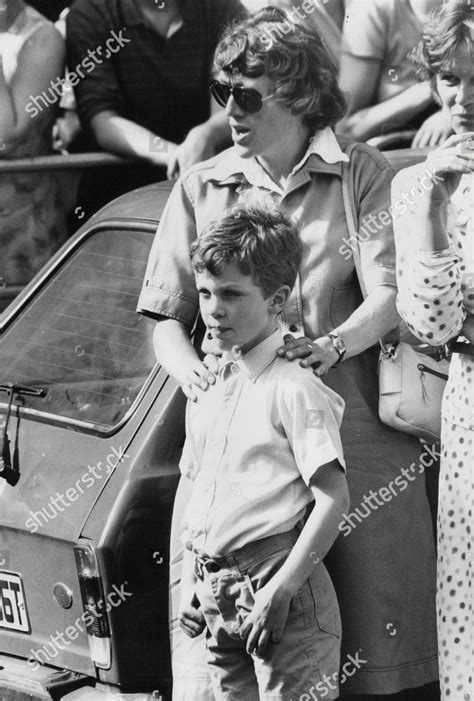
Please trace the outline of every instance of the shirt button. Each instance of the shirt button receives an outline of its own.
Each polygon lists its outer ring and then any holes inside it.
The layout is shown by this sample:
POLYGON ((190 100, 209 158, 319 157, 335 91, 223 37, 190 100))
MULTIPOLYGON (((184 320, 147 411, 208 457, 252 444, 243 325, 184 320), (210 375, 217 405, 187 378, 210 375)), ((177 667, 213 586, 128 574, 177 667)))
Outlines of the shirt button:
POLYGON ((289 327, 289 330, 292 332, 297 332, 298 330, 298 329, 297 325, 293 324, 292 323, 289 327))

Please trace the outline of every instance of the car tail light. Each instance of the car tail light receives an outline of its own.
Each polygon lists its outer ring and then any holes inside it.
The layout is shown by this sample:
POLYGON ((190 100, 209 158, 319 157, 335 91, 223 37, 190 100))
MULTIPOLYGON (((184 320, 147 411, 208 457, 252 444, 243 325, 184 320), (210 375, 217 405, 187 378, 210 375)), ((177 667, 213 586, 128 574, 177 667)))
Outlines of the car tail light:
POLYGON ((107 669, 111 667, 111 650, 110 629, 105 602, 103 586, 93 545, 88 541, 81 540, 74 548, 84 612, 83 617, 87 633, 91 659, 98 668, 107 669))

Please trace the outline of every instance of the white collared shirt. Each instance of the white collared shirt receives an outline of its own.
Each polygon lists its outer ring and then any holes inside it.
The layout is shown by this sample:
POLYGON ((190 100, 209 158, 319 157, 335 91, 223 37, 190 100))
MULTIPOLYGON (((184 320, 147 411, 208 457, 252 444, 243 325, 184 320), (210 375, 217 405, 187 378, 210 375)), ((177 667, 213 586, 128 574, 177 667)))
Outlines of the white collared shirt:
POLYGON ((304 334, 311 338, 319 338, 341 325, 362 302, 352 255, 353 240, 358 241, 364 285, 369 295, 376 286, 395 286, 395 251, 389 211, 389 196, 392 171, 382 154, 364 144, 360 144, 352 155, 350 164, 357 218, 364 235, 363 240, 349 231, 342 194, 342 167, 347 158, 343 151, 346 140, 335 136, 330 127, 315 133, 304 157, 288 177, 283 192, 264 170, 255 158, 241 158, 235 146, 205 162, 195 165, 178 180, 165 208, 151 251, 138 308, 142 312, 174 318, 191 327, 195 322, 199 301, 189 255, 189 246, 211 223, 237 206, 257 205, 281 208, 291 218, 298 228, 303 246, 303 254, 297 280, 281 319, 281 330, 296 336, 304 334))
MULTIPOLYGON (((262 167, 256 157, 248 158, 242 158, 234 148, 228 151, 229 157, 220 161, 209 175, 213 179, 222 181, 233 176, 241 171, 249 184, 256 187, 265 189, 283 196, 284 192, 262 167)), ((349 161, 348 157, 341 149, 331 128, 327 127, 314 134, 303 157, 294 167, 290 174, 288 181, 301 170, 311 156, 318 156, 328 164, 335 164, 349 161)))
POLYGON ((235 362, 226 354, 222 360, 225 370, 220 373, 215 386, 200 394, 197 403, 187 402, 187 437, 180 465, 183 475, 194 480, 193 494, 185 512, 183 542, 187 546, 211 556, 224 555, 250 542, 292 529, 303 517, 307 506, 314 498, 308 484, 319 467, 334 460, 345 466, 339 433, 344 404, 343 400, 308 369, 303 369, 299 364, 276 356, 276 349, 282 345, 281 334, 276 331, 235 362))

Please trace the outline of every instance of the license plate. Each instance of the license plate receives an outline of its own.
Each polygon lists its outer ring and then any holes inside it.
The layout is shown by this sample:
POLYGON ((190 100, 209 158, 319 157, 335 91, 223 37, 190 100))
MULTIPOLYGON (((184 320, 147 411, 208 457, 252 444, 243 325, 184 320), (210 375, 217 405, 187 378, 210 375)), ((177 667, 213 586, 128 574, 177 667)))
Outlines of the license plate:
POLYGON ((25 633, 30 633, 31 631, 22 580, 20 575, 12 572, 0 571, 0 629, 10 630, 25 633))

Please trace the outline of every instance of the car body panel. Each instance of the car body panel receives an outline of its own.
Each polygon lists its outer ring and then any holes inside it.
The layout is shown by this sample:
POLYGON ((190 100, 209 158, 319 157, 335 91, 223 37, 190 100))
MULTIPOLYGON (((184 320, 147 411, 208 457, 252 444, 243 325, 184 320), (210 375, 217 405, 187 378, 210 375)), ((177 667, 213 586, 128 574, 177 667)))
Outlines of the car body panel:
MULTIPOLYGON (((64 668, 83 674, 104 688, 148 694, 155 690, 170 695, 171 675, 168 630, 168 589, 169 533, 174 496, 179 477, 178 462, 184 438, 184 395, 155 363, 151 335, 154 323, 134 313, 146 262, 161 211, 171 187, 161 184, 134 192, 109 205, 73 236, 0 318, 2 362, 0 384, 15 381, 46 389, 46 397, 14 396, 8 427, 11 460, 20 471, 15 487, 0 478, 0 570, 7 587, 20 574, 24 590, 30 630, 17 631, 0 627, 0 652, 11 656, 15 670, 24 669, 24 686, 43 676, 44 669, 64 668), (111 636, 111 664, 109 670, 95 667, 89 652, 74 547, 79 540, 94 544, 106 602, 111 636), (103 262, 104 283, 90 285, 91 271, 81 256, 102 240, 93 262, 103 262), (103 351, 100 333, 94 335, 98 317, 103 328, 113 327, 103 351), (66 602, 52 593, 57 584, 69 597, 66 602), (102 403, 113 384, 112 405, 102 403), (105 300, 118 303, 108 313, 105 300), (134 376, 136 353, 142 364, 134 376), (75 346, 74 334, 87 340, 75 346), (121 252, 118 263, 115 248, 119 243, 121 252), (128 333, 126 345, 120 332, 128 333)), ((8 395, 0 391, 0 426, 4 425, 8 395)), ((0 669, 0 697, 12 694, 11 681, 2 681, 0 669)), ((1 614, 9 613, 10 604, 5 596, 0 607, 1 614)))

